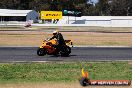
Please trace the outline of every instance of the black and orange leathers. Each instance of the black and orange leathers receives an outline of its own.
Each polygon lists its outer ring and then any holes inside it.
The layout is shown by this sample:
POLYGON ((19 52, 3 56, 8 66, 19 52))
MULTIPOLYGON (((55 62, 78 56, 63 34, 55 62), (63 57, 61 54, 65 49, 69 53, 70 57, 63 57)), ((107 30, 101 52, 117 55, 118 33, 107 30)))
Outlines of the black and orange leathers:
POLYGON ((55 47, 59 50, 65 45, 66 45, 65 41, 61 33, 59 33, 55 35, 51 38, 49 39, 51 40, 55 38, 56 40, 57 38, 57 44, 53 46, 55 47))

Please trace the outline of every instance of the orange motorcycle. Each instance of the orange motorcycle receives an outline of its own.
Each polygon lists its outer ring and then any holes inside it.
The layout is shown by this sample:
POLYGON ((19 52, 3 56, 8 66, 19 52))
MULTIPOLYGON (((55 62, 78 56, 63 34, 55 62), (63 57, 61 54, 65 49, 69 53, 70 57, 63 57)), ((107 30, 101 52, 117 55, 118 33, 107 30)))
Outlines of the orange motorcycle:
POLYGON ((71 46, 72 44, 71 40, 65 40, 66 45, 64 45, 60 48, 62 49, 58 49, 58 48, 54 46, 57 44, 57 40, 53 39, 51 40, 47 41, 49 40, 44 40, 41 46, 38 48, 37 53, 38 56, 51 55, 59 56, 57 55, 65 56, 69 56, 69 54, 71 53, 71 49, 68 45, 70 44, 71 46))

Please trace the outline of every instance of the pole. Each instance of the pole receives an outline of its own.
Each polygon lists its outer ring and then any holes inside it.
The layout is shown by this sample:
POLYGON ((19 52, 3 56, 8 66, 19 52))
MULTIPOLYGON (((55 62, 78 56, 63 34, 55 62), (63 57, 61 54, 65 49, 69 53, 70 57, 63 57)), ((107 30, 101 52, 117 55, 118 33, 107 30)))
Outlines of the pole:
POLYGON ((76 15, 75 17, 75 23, 76 21, 76 15))
POLYGON ((2 22, 2 16, 0 17, 1 19, 1 24, 2 22))
POLYGON ((68 17, 68 25, 69 23, 69 15, 68 17))

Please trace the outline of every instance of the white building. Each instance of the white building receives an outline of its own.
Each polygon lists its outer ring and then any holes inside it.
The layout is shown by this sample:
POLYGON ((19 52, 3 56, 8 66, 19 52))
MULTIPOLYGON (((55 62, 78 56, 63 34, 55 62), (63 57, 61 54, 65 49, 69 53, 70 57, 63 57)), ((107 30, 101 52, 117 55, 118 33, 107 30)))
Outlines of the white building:
POLYGON ((34 22, 38 22, 39 17, 39 13, 38 13, 34 10, 19 10, 5 9, 0 9, 0 20, 1 22, 6 21, 27 21, 32 20, 34 22))

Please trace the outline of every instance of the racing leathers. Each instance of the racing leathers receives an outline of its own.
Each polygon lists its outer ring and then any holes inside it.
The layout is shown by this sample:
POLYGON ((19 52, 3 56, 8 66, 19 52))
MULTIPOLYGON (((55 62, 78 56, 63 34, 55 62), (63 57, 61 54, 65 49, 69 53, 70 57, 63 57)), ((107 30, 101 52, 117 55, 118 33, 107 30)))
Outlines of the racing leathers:
POLYGON ((49 39, 51 40, 55 38, 56 40, 57 38, 57 45, 53 46, 59 50, 61 50, 65 44, 66 44, 64 39, 61 33, 59 33, 55 35, 51 38, 49 39))

